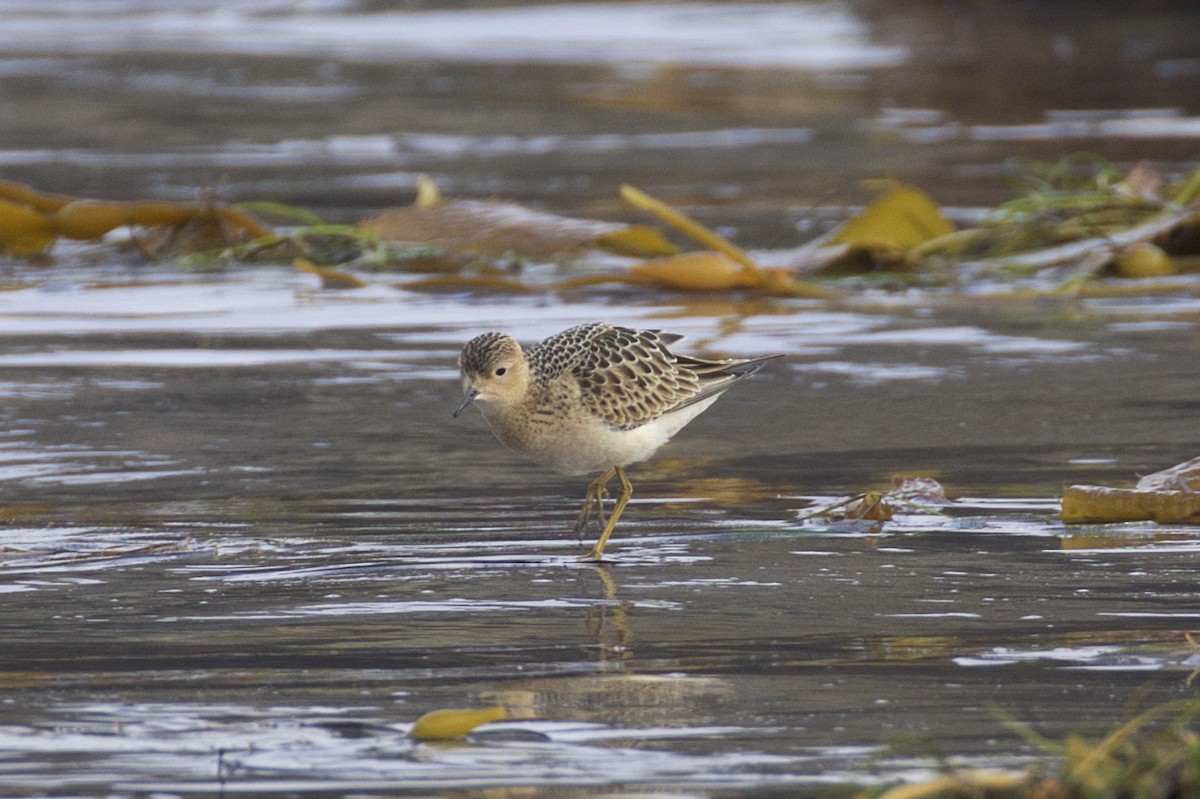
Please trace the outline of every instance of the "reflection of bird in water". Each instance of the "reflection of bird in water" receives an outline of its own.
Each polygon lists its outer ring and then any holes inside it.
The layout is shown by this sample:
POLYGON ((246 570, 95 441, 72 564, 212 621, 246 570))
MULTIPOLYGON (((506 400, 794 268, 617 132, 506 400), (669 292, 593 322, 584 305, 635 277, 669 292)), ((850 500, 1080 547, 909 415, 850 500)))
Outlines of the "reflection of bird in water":
POLYGON ((499 441, 567 475, 603 472, 589 487, 575 529, 581 531, 593 514, 605 525, 589 556, 597 561, 633 491, 623 467, 647 459, 685 425, 706 409, 731 385, 759 370, 772 356, 750 359, 707 360, 673 353, 667 347, 682 336, 656 331, 642 331, 600 323, 579 325, 552 336, 525 351, 507 334, 492 332, 475 337, 465 345, 459 359, 464 393, 454 416, 475 400, 499 441), (621 484, 612 513, 605 523, 602 504, 607 484, 615 476, 621 484))
POLYGON ((627 619, 628 610, 636 604, 628 600, 620 600, 618 596, 618 587, 604 564, 596 564, 595 571, 603 586, 604 600, 588 607, 585 617, 585 626, 589 635, 595 637, 601 660, 608 660, 610 655, 618 659, 629 659, 632 655, 629 646, 632 636, 627 619))

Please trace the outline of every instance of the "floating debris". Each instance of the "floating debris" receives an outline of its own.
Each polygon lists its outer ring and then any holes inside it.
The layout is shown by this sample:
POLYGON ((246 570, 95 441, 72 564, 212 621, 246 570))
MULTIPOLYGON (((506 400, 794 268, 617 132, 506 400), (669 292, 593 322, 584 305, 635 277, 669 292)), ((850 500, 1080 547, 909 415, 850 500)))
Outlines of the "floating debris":
POLYGON ((432 711, 420 717, 414 724, 409 734, 416 741, 443 741, 461 739, 481 725, 506 718, 507 714, 503 707, 495 706, 481 709, 444 709, 432 711))
POLYGON ((1069 524, 1092 523, 1113 523, 1137 521, 1152 521, 1162 524, 1200 524, 1200 457, 1141 478, 1134 489, 1112 488, 1082 485, 1074 485, 1067 488, 1062 501, 1062 520, 1069 524))

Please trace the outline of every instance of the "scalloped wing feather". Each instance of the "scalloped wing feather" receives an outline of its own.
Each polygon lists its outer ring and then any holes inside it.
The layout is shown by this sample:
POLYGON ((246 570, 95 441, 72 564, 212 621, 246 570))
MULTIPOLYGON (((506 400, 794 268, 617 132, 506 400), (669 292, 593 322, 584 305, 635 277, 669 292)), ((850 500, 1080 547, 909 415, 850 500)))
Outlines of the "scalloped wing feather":
POLYGON ((600 323, 592 323, 568 329, 531 348, 527 354, 537 380, 545 386, 567 375, 578 383, 581 403, 595 416, 616 429, 631 430, 720 393, 739 380, 758 370, 768 358, 724 361, 707 360, 673 354, 667 347, 683 336, 654 330, 642 331, 600 323))

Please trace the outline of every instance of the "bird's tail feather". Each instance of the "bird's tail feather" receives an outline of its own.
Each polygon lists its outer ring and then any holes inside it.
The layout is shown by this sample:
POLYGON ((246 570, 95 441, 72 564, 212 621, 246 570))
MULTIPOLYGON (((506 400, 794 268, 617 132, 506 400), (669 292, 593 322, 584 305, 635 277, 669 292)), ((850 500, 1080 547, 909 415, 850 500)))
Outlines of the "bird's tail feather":
POLYGON ((675 356, 679 364, 696 372, 701 377, 701 390, 685 402, 679 407, 686 407, 702 401, 721 393, 737 382, 757 372, 769 361, 783 356, 776 354, 750 359, 709 360, 685 356, 675 356))

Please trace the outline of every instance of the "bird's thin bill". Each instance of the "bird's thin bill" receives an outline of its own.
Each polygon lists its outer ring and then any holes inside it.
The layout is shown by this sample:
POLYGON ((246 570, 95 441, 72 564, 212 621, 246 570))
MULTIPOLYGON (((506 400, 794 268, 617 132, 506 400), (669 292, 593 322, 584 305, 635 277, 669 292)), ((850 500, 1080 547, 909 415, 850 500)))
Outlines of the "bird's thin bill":
POLYGON ((475 398, 478 392, 474 389, 468 389, 463 395, 458 406, 456 408, 453 413, 453 417, 457 418, 460 414, 475 398))

